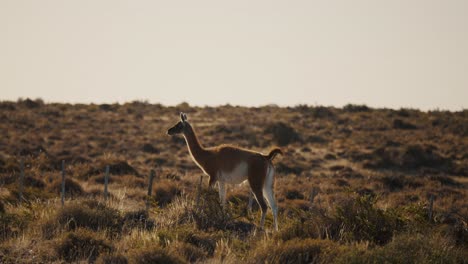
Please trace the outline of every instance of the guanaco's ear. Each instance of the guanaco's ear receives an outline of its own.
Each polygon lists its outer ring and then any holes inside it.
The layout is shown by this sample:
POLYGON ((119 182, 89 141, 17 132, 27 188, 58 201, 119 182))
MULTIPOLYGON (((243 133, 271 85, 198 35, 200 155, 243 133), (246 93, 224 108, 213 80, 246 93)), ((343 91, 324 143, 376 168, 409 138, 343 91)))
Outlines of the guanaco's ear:
POLYGON ((180 115, 181 121, 184 122, 187 120, 187 117, 185 113, 181 112, 180 115))

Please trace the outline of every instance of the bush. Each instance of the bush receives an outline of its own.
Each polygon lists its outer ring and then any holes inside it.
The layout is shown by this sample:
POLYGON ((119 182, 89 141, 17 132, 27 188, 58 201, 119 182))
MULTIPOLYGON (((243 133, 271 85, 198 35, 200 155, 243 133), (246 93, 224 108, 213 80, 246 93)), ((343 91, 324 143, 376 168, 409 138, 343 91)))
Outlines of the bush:
POLYGON ((344 106, 343 109, 345 112, 349 112, 353 113, 358 112, 369 112, 371 110, 368 106, 364 105, 363 105, 348 104, 344 106))
POLYGON ((207 233, 194 229, 193 226, 180 226, 178 227, 172 228, 158 231, 158 237, 160 241, 166 242, 166 245, 171 245, 176 242, 180 242, 192 245, 204 252, 206 256, 212 257, 215 251, 217 242, 220 238, 217 232, 207 233))
POLYGON ((425 166, 426 167, 439 167, 447 164, 449 161, 435 152, 435 147, 428 145, 408 145, 404 150, 401 156, 401 165, 406 168, 417 168, 425 166))
POLYGON ((108 235, 114 236, 120 234, 122 227, 122 218, 117 210, 113 209, 94 201, 85 201, 80 203, 67 205, 62 209, 60 209, 54 219, 45 223, 42 227, 43 238, 49 239, 53 237, 57 231, 62 229, 67 230, 74 230, 80 228, 86 228, 95 231, 104 231, 108 233, 108 235))
POLYGON ((125 161, 117 161, 109 165, 109 173, 115 175, 122 175, 129 174, 137 176, 139 176, 139 174, 136 169, 131 166, 125 161))
POLYGON ((401 190, 402 189, 406 187, 412 188, 416 188, 422 186, 422 184, 411 178, 400 174, 399 175, 395 175, 385 176, 380 179, 383 184, 383 186, 392 192, 401 190))
POLYGON ((178 184, 172 181, 164 180, 166 181, 161 181, 157 182, 155 187, 153 187, 154 193, 154 199, 160 207, 164 207, 168 204, 173 201, 175 197, 180 196, 181 192, 181 190, 178 184))
POLYGON ((322 106, 311 107, 311 113, 314 118, 331 118, 335 117, 335 113, 333 112, 331 108, 322 106))
POLYGON ((209 234, 198 232, 196 233, 192 232, 184 238, 184 242, 185 242, 203 250, 208 256, 212 257, 216 248, 216 239, 214 238, 209 234))
POLYGON ((145 210, 140 210, 138 211, 134 211, 125 213, 123 217, 124 227, 126 229, 141 228, 139 229, 151 230, 155 227, 155 222, 149 218, 148 212, 145 210))
POLYGON ((55 249, 58 256, 68 262, 71 262, 81 260, 87 260, 91 263, 95 261, 98 256, 102 253, 108 253, 112 250, 112 246, 105 241, 101 239, 95 237, 94 233, 84 230, 77 230, 77 231, 70 233, 65 234, 63 238, 59 240, 57 244, 55 249))
POLYGON ((19 106, 20 105, 30 109, 38 108, 44 105, 44 103, 42 99, 38 98, 34 100, 28 99, 30 98, 23 99, 19 98, 17 102, 19 106))
POLYGON ((130 253, 131 263, 142 264, 152 263, 157 264, 157 263, 166 264, 170 264, 175 263, 173 264, 185 263, 185 261, 179 256, 175 254, 171 253, 167 250, 157 246, 136 250, 130 253))
POLYGON ((97 260, 96 263, 101 264, 127 264, 128 262, 127 258, 125 256, 117 254, 116 255, 110 254, 101 254, 97 260))
POLYGON ((171 246, 171 250, 175 253, 179 254, 184 257, 184 259, 191 263, 198 262, 203 260, 206 259, 207 255, 203 250, 196 246, 188 243, 176 243, 175 245, 171 246))
POLYGON ((429 235, 415 234, 402 234, 397 236, 389 243, 382 247, 369 248, 364 251, 354 251, 350 250, 335 259, 336 263, 464 263, 468 255, 462 248, 458 249, 449 245, 440 237, 434 237, 429 235))
POLYGON ((298 219, 294 221, 289 222, 282 227, 278 232, 274 234, 274 239, 277 240, 286 241, 295 239, 300 238, 304 239, 309 238, 325 238, 327 231, 327 226, 329 222, 325 221, 328 218, 324 216, 323 218, 315 217, 312 216, 312 218, 306 220, 302 219, 298 219))
POLYGON ((350 242, 353 241, 369 241, 381 245, 388 243, 392 239, 393 233, 402 229, 404 223, 396 214, 390 211, 386 211, 376 208, 375 205, 376 200, 370 196, 361 196, 351 200, 344 204, 337 207, 334 218, 341 228, 341 230, 338 239, 350 242))
MULTIPOLYGON (((76 197, 81 196, 85 194, 85 192, 79 183, 74 180, 69 178, 65 178, 65 197, 76 197)), ((54 193, 58 195, 61 195, 62 187, 62 182, 61 177, 60 179, 56 179, 50 184, 49 189, 52 193, 54 193)))
POLYGON ((300 138, 298 133, 290 126, 282 122, 276 122, 278 123, 269 124, 271 125, 267 126, 264 132, 268 134, 272 134, 273 135, 273 139, 278 145, 283 146, 287 145, 291 143, 300 141, 300 138))
POLYGON ((142 150, 143 152, 153 154, 159 154, 160 152, 159 150, 152 145, 148 143, 147 143, 143 145, 142 150))
MULTIPOLYGON (((53 196, 54 195, 49 192, 41 188, 31 187, 25 186, 22 193, 23 201, 27 202, 39 199, 40 200, 44 200, 52 198, 53 196)), ((18 202, 19 194, 19 187, 16 185, 12 186, 9 186, 10 195, 8 200, 13 203, 14 203, 18 202)))
POLYGON ((45 184, 43 180, 35 178, 36 177, 25 177, 23 182, 24 186, 39 188, 44 188, 45 186, 45 184))
POLYGON ((285 195, 286 199, 294 200, 295 199, 304 199, 304 196, 299 190, 295 189, 289 189, 288 191, 287 189, 285 195))
POLYGON ((106 157, 98 161, 98 164, 94 166, 89 168, 85 175, 104 175, 106 166, 109 166, 109 172, 111 176, 118 175, 134 175, 140 178, 140 175, 138 171, 126 161, 116 157, 110 156, 111 157, 106 157))
POLYGON ((448 159, 438 154, 435 147, 431 145, 424 145, 415 144, 411 145, 398 147, 384 147, 376 149, 371 155, 364 157, 371 160, 365 166, 372 168, 390 168, 394 167, 406 169, 416 169, 424 167, 447 170, 450 170, 453 166, 452 162, 448 159))
POLYGON ((220 202, 218 192, 211 189, 201 190, 200 204, 198 208, 193 211, 193 218, 198 228, 202 230, 214 229, 223 230, 227 227, 231 220, 226 211, 222 206, 220 202))
POLYGON ((412 130, 417 129, 417 126, 414 125, 401 119, 394 119, 393 124, 393 128, 396 129, 412 130))
POLYGON ((279 242, 272 245, 270 244, 266 244, 252 251, 254 252, 251 263, 327 263, 332 262, 333 258, 331 253, 334 248, 339 247, 335 243, 329 240, 303 239, 293 239, 283 243, 279 242))
POLYGON ((24 205, 17 207, 10 207, 7 211, 5 207, 3 211, 4 212, 0 212, 0 244, 4 240, 21 235, 24 230, 35 220, 35 214, 31 211, 38 210, 34 206, 35 204, 22 203, 24 205))

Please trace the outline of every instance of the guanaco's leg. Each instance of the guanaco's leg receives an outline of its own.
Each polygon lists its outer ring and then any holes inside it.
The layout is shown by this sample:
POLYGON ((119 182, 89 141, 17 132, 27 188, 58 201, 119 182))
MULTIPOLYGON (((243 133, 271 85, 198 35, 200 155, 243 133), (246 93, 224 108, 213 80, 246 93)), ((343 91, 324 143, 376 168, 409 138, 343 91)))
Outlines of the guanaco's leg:
POLYGON ((267 200, 269 205, 272 210, 273 215, 274 219, 275 230, 278 231, 278 222, 277 220, 278 210, 274 195, 273 186, 274 188, 274 170, 273 166, 269 165, 267 171, 267 173, 265 183, 263 189, 263 194, 264 196, 267 200))

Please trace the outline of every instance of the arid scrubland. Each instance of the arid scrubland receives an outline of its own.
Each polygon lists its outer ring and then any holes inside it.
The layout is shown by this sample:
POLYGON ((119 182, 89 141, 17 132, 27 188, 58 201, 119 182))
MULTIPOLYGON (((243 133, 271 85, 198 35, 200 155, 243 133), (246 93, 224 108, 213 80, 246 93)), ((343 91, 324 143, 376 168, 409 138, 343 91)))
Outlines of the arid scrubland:
POLYGON ((176 263, 196 262, 211 263, 265 263, 465 263, 468 259, 468 110, 460 112, 374 109, 359 105, 348 105, 343 108, 301 106, 282 108, 273 105, 255 108, 229 106, 211 107, 192 107, 185 103, 173 107, 137 102, 120 105, 46 104, 39 100, 0 102, 0 263, 94 262, 101 263, 176 263), (280 146, 286 155, 275 158, 276 176, 275 190, 279 208, 279 232, 273 232, 271 210, 267 213, 266 230, 257 230, 260 213, 255 202, 252 212, 248 211, 249 190, 247 185, 230 186, 228 190, 228 206, 223 211, 216 192, 207 189, 207 176, 200 191, 198 185, 202 172, 190 158, 183 137, 167 137, 166 130, 176 122, 180 111, 186 112, 203 145, 232 144, 266 153, 272 146, 280 146), (64 208, 60 202, 62 159, 66 165, 66 198, 64 208), (105 165, 110 165, 109 200, 103 198, 105 165), (25 163, 23 201, 19 203, 20 159, 25 163), (148 178, 152 168, 156 171, 152 196, 147 198, 148 178), (430 218, 430 200, 433 196, 433 210, 430 218), (151 206, 146 210, 147 200, 151 206))

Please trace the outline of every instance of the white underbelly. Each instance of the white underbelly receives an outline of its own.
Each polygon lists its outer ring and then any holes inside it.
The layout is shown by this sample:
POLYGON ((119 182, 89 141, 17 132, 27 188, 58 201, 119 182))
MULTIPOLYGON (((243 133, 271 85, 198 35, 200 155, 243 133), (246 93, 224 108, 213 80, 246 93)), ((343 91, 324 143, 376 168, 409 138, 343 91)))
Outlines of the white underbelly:
POLYGON ((222 182, 230 184, 239 184, 247 180, 248 172, 248 168, 247 163, 243 162, 238 165, 231 171, 228 172, 224 171, 219 171, 218 178, 220 182, 222 182))

